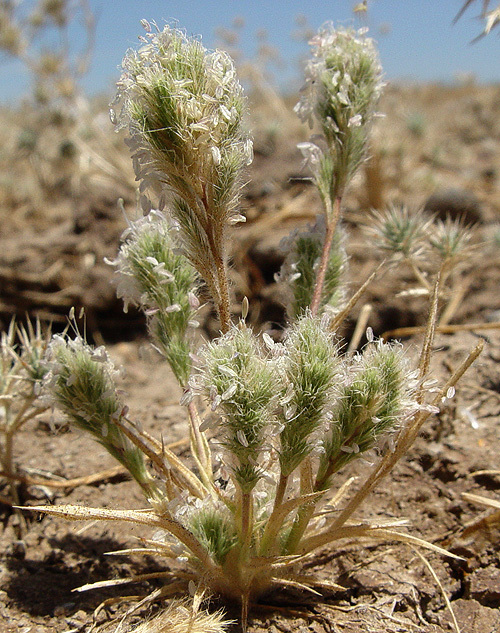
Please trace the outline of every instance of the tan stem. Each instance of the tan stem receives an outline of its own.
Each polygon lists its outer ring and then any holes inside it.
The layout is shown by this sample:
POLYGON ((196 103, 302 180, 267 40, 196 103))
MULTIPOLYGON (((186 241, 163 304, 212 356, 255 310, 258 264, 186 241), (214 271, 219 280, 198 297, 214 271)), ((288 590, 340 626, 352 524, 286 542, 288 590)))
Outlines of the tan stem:
POLYGON ((347 354, 352 355, 358 347, 362 337, 365 332, 371 313, 373 309, 371 305, 367 303, 362 307, 350 342, 347 350, 347 354))
MULTIPOLYGON (((296 550, 314 514, 316 506, 316 499, 309 504, 302 506, 298 512, 287 539, 285 547, 286 553, 293 554, 296 550)), ((315 491, 311 460, 309 456, 301 463, 300 470, 300 488, 301 494, 309 494, 315 491)))
POLYGON ((408 262, 414 274, 416 279, 420 282, 423 287, 429 291, 431 290, 431 286, 420 269, 419 269, 414 261, 408 258, 408 262))
POLYGON ((7 431, 4 436, 3 449, 1 457, 2 457, 2 467, 5 472, 7 477, 9 477, 14 474, 13 461, 13 434, 7 431))
MULTIPOLYGON (((214 226, 209 223, 205 226, 206 233, 216 270, 217 292, 214 298, 217 304, 217 308, 220 322, 221 332, 224 334, 230 330, 232 322, 231 323, 229 292, 229 287, 226 267, 223 254, 224 232, 223 228, 214 226)), ((205 192, 202 201, 207 217, 210 215, 205 192)))
POLYGON ((272 512, 268 519, 261 541, 260 546, 261 555, 266 555, 268 551, 272 548, 276 536, 281 526, 281 521, 278 525, 276 518, 282 505, 289 477, 281 474, 276 490, 275 499, 272 512))
POLYGON ((361 297, 378 274, 387 261, 385 258, 369 276, 362 285, 355 293, 344 307, 335 317, 330 324, 331 331, 335 331, 339 325, 340 325, 357 302, 361 297))
POLYGON ((280 475, 280 479, 277 487, 273 511, 282 503, 286 489, 288 480, 288 476, 280 475))
POLYGON ((191 532, 167 512, 123 510, 116 510, 104 508, 93 508, 74 505, 62 505, 60 506, 32 506, 21 509, 33 512, 39 512, 71 520, 90 520, 123 521, 163 529, 169 532, 181 541, 198 559, 209 575, 214 568, 214 564, 205 548, 191 532))
POLYGON ((230 310, 229 287, 226 268, 222 257, 216 257, 217 275, 219 289, 218 308, 221 330, 223 334, 229 331, 232 325, 230 310))
MULTIPOLYGON (((472 273, 462 280, 459 285, 455 284, 452 290, 452 296, 441 315, 439 321, 439 326, 446 326, 452 318, 458 308, 461 304, 472 283, 473 277, 472 273)), ((475 274, 478 271, 474 271, 475 274)))
POLYGON ((247 558, 250 547, 252 533, 253 511, 253 497, 252 492, 243 492, 241 500, 242 501, 241 510, 241 532, 242 544, 241 553, 243 558, 247 558))
MULTIPOLYGON (((462 331, 477 331, 493 329, 500 329, 500 322, 493 322, 491 323, 479 323, 447 325, 441 325, 436 327, 436 333, 451 334, 462 331)), ((399 328, 383 333, 381 339, 404 337, 424 332, 426 330, 426 326, 412 326, 399 328)))
MULTIPOLYGON (((429 368, 433 343, 436 330, 439 294, 441 283, 441 271, 439 271, 436 277, 433 289, 433 293, 431 299, 430 310, 427 325, 425 338, 421 353, 419 365, 419 377, 422 381, 427 374, 429 368)), ((421 394, 417 394, 417 400, 421 403, 421 394)))
POLYGON ((340 215, 341 197, 337 196, 334 202, 331 216, 327 218, 327 224, 326 233, 319 266, 316 279, 316 283, 311 304, 311 312, 314 317, 317 314, 321 305, 322 294, 327 271, 330 253, 335 232, 340 215))
POLYGON ((229 294, 229 287, 227 275, 227 271, 222 251, 221 240, 217 240, 212 227, 207 227, 207 235, 212 255, 216 270, 217 290, 215 300, 217 304, 217 309, 219 317, 221 331, 224 335, 231 327, 230 305, 229 294))
POLYGON ((11 498, 10 504, 18 505, 20 500, 18 493, 18 487, 13 477, 15 469, 14 470, 13 455, 13 447, 14 433, 6 433, 4 439, 4 445, 3 458, 4 462, 3 467, 6 473, 6 477, 11 480, 9 485, 11 498))

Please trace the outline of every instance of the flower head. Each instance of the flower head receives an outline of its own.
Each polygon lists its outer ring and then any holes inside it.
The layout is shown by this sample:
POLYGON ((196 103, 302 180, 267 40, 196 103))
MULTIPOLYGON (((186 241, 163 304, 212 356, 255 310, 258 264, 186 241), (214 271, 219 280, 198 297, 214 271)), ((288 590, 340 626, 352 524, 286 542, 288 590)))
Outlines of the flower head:
POLYGON ((48 372, 45 379, 47 397, 61 410, 71 423, 92 434, 97 441, 105 447, 108 452, 126 467, 149 496, 153 492, 154 486, 146 469, 143 453, 130 442, 116 423, 125 415, 126 410, 118 396, 115 383, 118 373, 104 347, 93 348, 78 334, 73 340, 66 336, 54 335, 48 349, 48 372))
POLYGON ((286 476, 290 475, 298 466, 320 443, 320 437, 324 435, 327 415, 337 394, 336 389, 339 376, 337 350, 331 335, 324 326, 323 322, 306 314, 296 322, 289 332, 285 345, 285 354, 282 365, 282 370, 286 380, 286 389, 280 400, 282 411, 283 428, 280 434, 280 457, 281 473, 286 476))
POLYGON ((185 254, 207 285, 218 307, 225 330, 229 328, 227 282, 224 277, 226 230, 228 226, 245 219, 237 209, 243 181, 243 170, 252 160, 252 143, 244 129, 245 100, 231 58, 224 52, 206 50, 198 40, 186 37, 184 33, 167 25, 162 31, 153 29, 145 22, 146 34, 142 39, 145 45, 137 51, 130 51, 124 59, 117 100, 123 102, 117 122, 119 127, 128 127, 135 172, 142 194, 141 202, 147 213, 151 207, 151 196, 157 196, 160 211, 168 203, 169 211, 178 224, 185 254))
MULTIPOLYGON (((304 315, 311 304, 314 291, 316 276, 326 232, 326 224, 323 216, 319 216, 314 224, 309 226, 303 231, 294 233, 287 242, 291 242, 290 248, 279 275, 280 280, 287 281, 293 296, 289 308, 289 314, 294 318, 304 315)), ((344 275, 347 258, 344 245, 344 235, 339 227, 334 236, 328 259, 324 285, 320 304, 322 309, 327 308, 333 310, 341 304, 344 294, 344 275)))
POLYGON ((368 345, 363 354, 357 355, 350 366, 345 366, 346 374, 336 403, 332 413, 330 428, 324 440, 324 449, 317 478, 317 484, 319 488, 328 486, 332 475, 356 457, 375 447, 389 434, 404 423, 419 407, 414 396, 418 382, 415 373, 411 370, 400 346, 396 344, 387 344, 380 341, 368 345))
POLYGON ((214 195, 219 203, 224 202, 230 215, 237 195, 241 169, 252 160, 251 141, 243 130, 244 98, 231 58, 223 51, 208 52, 198 40, 187 37, 182 31, 167 26, 161 31, 151 29, 147 24, 144 46, 137 51, 130 50, 123 61, 123 72, 119 82, 117 100, 123 102, 117 122, 119 127, 128 127, 135 171, 142 190, 159 194, 164 202, 167 191, 188 202, 194 208, 214 195))
POLYGON ((366 37, 364 30, 336 29, 330 24, 325 24, 311 41, 312 58, 306 67, 306 81, 301 98, 295 109, 300 118, 313 126, 314 120, 318 121, 328 147, 327 151, 321 150, 321 144, 316 143, 300 147, 304 154, 311 153, 310 161, 316 182, 324 199, 333 198, 341 192, 365 156, 368 127, 375 113, 375 106, 382 90, 381 67, 373 40, 366 37))
POLYGON ((325 24, 310 42, 312 51, 312 58, 306 67, 306 83, 302 91, 302 96, 295 109, 300 118, 312 125, 314 118, 318 119, 327 138, 367 123, 373 117, 375 105, 380 95, 383 84, 381 77, 382 70, 373 40, 365 36, 365 30, 335 29, 332 24, 325 24))
POLYGON ((266 359, 253 333, 245 327, 234 326, 228 333, 206 346, 201 352, 204 363, 200 379, 203 390, 210 400, 213 410, 219 408, 222 414, 219 422, 223 434, 222 442, 234 464, 233 468, 235 479, 244 491, 250 491, 256 486, 263 473, 259 464, 265 447, 269 445, 270 429, 278 392, 277 369, 272 360, 266 359))
POLYGON ((185 385, 189 376, 191 364, 189 356, 190 346, 186 336, 189 325, 196 324, 193 318, 199 303, 195 293, 197 278, 196 272, 184 256, 176 250, 172 234, 172 227, 166 217, 158 211, 152 210, 147 216, 129 224, 122 237, 122 242, 117 258, 109 263, 117 267, 117 296, 124 299, 124 311, 130 303, 139 306, 148 317, 149 330, 160 352, 164 354, 181 385, 185 385))

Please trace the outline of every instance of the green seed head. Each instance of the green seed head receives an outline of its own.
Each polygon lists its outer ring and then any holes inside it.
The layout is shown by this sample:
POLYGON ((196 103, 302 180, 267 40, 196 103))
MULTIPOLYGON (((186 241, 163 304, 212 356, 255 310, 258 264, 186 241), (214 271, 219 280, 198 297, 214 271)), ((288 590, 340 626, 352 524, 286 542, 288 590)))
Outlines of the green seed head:
POLYGON ((312 126, 315 120, 319 123, 324 138, 308 143, 303 143, 299 146, 312 168, 315 180, 323 197, 331 200, 340 195, 365 156, 368 129, 375 112, 375 107, 382 89, 381 68, 374 42, 365 36, 364 30, 336 29, 330 24, 323 26, 311 41, 312 57, 306 68, 306 83, 302 91, 302 96, 295 109, 300 118, 312 126))
POLYGON ((218 422, 222 435, 222 442, 232 461, 236 479, 244 492, 254 488, 262 474, 259 462, 270 436, 270 426, 274 419, 274 412, 278 389, 276 365, 264 355, 258 344, 255 335, 244 326, 232 328, 226 335, 207 345, 201 353, 204 363, 200 378, 202 389, 211 402, 212 409, 219 409, 221 416, 218 422))

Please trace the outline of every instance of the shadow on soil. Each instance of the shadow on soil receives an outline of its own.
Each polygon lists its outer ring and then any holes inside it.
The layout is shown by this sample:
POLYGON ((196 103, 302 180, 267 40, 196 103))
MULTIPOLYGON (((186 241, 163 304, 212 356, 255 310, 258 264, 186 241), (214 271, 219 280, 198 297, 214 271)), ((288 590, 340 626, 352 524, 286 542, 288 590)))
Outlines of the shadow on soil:
POLYGON ((42 560, 31 559, 29 550, 26 557, 18 555, 6 556, 5 564, 9 574, 4 588, 9 600, 21 610, 33 616, 52 616, 57 609, 63 609, 69 611, 82 609, 86 611, 93 610, 105 599, 130 594, 147 593, 144 582, 130 585, 131 590, 120 586, 79 593, 74 592, 75 589, 88 583, 127 577, 143 573, 159 572, 164 570, 151 557, 144 557, 139 564, 131 564, 127 558, 103 556, 107 552, 123 549, 123 544, 111 538, 101 538, 97 539, 81 536, 66 535, 61 538, 52 538, 47 541, 51 549, 42 560))

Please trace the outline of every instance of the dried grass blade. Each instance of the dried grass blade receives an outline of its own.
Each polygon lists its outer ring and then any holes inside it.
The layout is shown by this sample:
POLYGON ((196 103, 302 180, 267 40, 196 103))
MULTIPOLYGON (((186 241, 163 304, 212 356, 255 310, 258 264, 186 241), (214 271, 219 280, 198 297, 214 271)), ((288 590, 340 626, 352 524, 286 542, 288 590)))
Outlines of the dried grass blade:
POLYGON ((62 505, 60 506, 39 506, 21 507, 20 509, 43 513, 71 520, 89 520, 93 519, 115 521, 125 521, 164 529, 176 537, 209 569, 213 568, 213 564, 205 549, 190 531, 175 520, 166 516, 159 516, 152 512, 148 511, 120 510, 112 510, 100 508, 92 508, 70 505, 62 505))
POLYGON ((163 555, 159 550, 152 548, 147 548, 139 547, 137 548, 131 548, 119 550, 104 552, 104 556, 112 556, 127 555, 138 554, 145 555, 143 554, 154 555, 163 555))
MULTIPOLYGON (((313 502, 324 494, 323 490, 302 495, 296 498, 289 500, 274 508, 268 520, 261 542, 261 553, 265 554, 273 545, 277 535, 282 526, 285 519, 289 513, 296 509, 304 506, 313 502)), ((307 478, 312 481, 311 477, 307 478)))
POLYGON ((411 548, 418 557, 420 558, 427 568, 438 586, 442 594, 447 607, 450 613, 452 620, 456 633, 461 633, 459 626, 457 621, 451 604, 447 596, 443 586, 436 573, 430 563, 421 553, 417 548, 411 546, 411 548))
POLYGON ((366 290, 376 277, 381 269, 387 261, 384 259, 369 276, 362 285, 349 300, 342 310, 336 315, 330 324, 331 331, 335 331, 337 328, 344 320, 357 302, 365 292, 366 290))
POLYGON ((313 576, 306 574, 297 574, 288 578, 286 578, 303 584, 312 587, 317 587, 321 589, 334 590, 342 591, 346 591, 346 588, 338 584, 331 581, 318 579, 313 576))
POLYGON ((481 496, 470 493, 462 493, 462 496, 465 500, 482 505, 484 505, 496 509, 500 509, 500 501, 499 501, 481 496))
POLYGON ((463 560, 462 558, 434 544, 412 535, 401 533, 390 529, 356 525, 354 526, 345 526, 341 528, 334 528, 308 538, 303 541, 301 552, 306 553, 327 545, 333 541, 348 538, 369 538, 382 539, 388 541, 397 541, 419 546, 428 549, 445 556, 459 560, 463 560))
POLYGON ((273 579, 272 583, 274 586, 291 587, 299 589, 305 590, 317 596, 321 596, 321 594, 306 584, 296 581, 289 579, 283 579, 279 578, 277 579, 273 579))
MULTIPOLYGON (((430 308, 427 324, 425 337, 421 353, 419 365, 419 376, 422 381, 427 374, 429 367, 433 342, 434 340, 437 323, 438 309, 439 294, 441 278, 441 274, 440 270, 436 276, 431 299, 430 308)), ((417 398, 419 402, 422 402, 424 392, 422 388, 421 388, 417 398)))
POLYGON ((182 462, 174 453, 163 445, 161 454, 153 449, 151 445, 151 437, 143 431, 138 429, 127 419, 128 425, 123 424, 123 421, 117 419, 116 424, 134 444, 148 456, 163 475, 169 478, 170 474, 168 467, 165 464, 164 459, 167 459, 172 468, 177 470, 185 482, 185 486, 193 496, 203 499, 206 495, 206 489, 200 481, 182 462))
POLYGON ((174 576, 173 572, 165 571, 163 572, 157 572, 132 576, 128 578, 120 578, 94 582, 83 585, 72 590, 74 592, 83 592, 95 589, 118 586, 132 583, 145 581, 158 578, 174 576))
POLYGON ((262 556, 251 558, 249 562, 249 567, 253 570, 260 568, 273 569, 277 569, 281 567, 288 567, 304 560, 309 557, 309 554, 299 555, 294 554, 289 556, 262 556))
POLYGON ((337 506, 344 497, 352 484, 358 478, 354 477, 351 477, 347 480, 346 480, 328 503, 327 505, 331 507, 327 510, 315 513, 314 517, 320 517, 325 515, 330 514, 335 511, 337 506))

